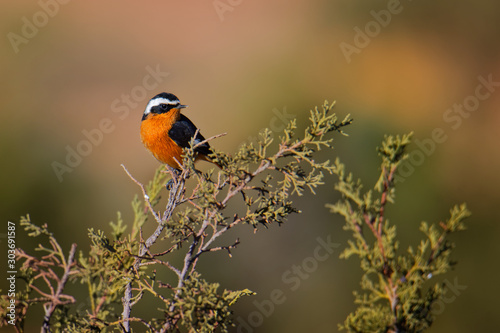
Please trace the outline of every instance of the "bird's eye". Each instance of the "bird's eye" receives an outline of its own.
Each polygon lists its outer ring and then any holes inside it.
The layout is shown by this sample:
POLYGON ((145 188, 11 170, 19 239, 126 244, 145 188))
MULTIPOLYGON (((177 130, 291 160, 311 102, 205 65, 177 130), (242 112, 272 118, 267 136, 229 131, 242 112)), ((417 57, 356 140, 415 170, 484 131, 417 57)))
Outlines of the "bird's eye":
POLYGON ((166 110, 167 108, 167 104, 160 104, 161 109, 166 110))

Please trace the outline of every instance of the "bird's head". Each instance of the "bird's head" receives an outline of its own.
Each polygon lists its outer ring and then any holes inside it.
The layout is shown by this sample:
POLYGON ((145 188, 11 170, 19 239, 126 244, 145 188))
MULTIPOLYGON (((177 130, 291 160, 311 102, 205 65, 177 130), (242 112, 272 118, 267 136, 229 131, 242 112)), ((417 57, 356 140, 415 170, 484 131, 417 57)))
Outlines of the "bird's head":
POLYGON ((156 114, 164 114, 169 112, 172 110, 179 110, 188 106, 186 105, 182 105, 179 100, 176 96, 170 93, 163 92, 153 97, 148 103, 144 112, 142 120, 146 119, 148 116, 156 114))

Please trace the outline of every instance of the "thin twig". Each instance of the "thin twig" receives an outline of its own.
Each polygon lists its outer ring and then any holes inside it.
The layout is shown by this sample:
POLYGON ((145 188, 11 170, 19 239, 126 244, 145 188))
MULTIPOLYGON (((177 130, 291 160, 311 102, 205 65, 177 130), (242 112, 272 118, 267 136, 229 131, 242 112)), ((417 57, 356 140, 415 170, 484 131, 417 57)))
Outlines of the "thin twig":
POLYGON ((427 264, 430 265, 435 259, 437 253, 439 249, 445 240, 450 231, 449 230, 446 225, 442 222, 440 222, 440 226, 443 228, 443 232, 437 241, 435 245, 431 250, 431 252, 427 261, 427 264))
POLYGON ((385 206, 387 202, 387 198, 389 187, 393 180, 394 174, 397 168, 396 165, 393 165, 388 175, 385 166, 381 167, 383 168, 382 172, 384 177, 383 184, 384 188, 381 197, 380 207, 379 214, 379 218, 378 233, 381 234, 382 232, 382 228, 384 217, 385 206))
MULTIPOLYGON (((222 133, 213 136, 209 138, 197 143, 197 144, 193 146, 193 150, 194 149, 205 143, 214 139, 217 138, 227 135, 227 133, 222 133)), ((199 129, 197 129, 195 134, 194 137, 196 137, 196 135, 199 131, 199 129)))
POLYGON ((51 302, 44 305, 45 312, 44 317, 43 324, 41 329, 41 333, 46 333, 50 332, 50 320, 55 310, 58 305, 66 304, 74 300, 70 299, 73 297, 63 297, 62 292, 68 280, 71 273, 71 269, 74 263, 74 258, 76 250, 77 244, 72 244, 68 258, 65 262, 64 269, 64 273, 62 277, 58 282, 56 291, 51 296, 51 302), (69 301, 62 301, 61 298, 69 298, 69 301))
POLYGON ((156 212, 154 210, 149 199, 149 197, 147 193, 146 192, 144 185, 135 179, 124 165, 125 164, 121 164, 122 167, 127 174, 132 180, 135 183, 140 187, 143 194, 144 199, 149 210, 155 218, 158 223, 160 223, 160 218, 156 212))

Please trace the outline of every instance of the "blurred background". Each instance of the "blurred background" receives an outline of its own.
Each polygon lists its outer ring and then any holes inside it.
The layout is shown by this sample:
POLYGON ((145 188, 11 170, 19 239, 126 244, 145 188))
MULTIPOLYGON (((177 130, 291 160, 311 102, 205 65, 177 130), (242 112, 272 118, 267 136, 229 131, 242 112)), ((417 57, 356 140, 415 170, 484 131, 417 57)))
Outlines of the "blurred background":
MULTIPOLYGON (((349 112, 356 122, 346 130, 350 137, 337 136, 336 147, 326 158, 338 157, 369 186, 375 183, 379 173, 376 149, 385 134, 402 134, 414 130, 416 143, 410 147, 412 159, 398 188, 396 205, 387 208, 390 221, 397 224, 402 249, 421 240, 420 221, 437 222, 448 217, 452 204, 466 202, 473 213, 467 231, 452 237, 457 246, 453 256, 459 263, 453 272, 440 278, 460 287, 448 292, 449 301, 437 309, 437 318, 430 332, 492 331, 497 327, 499 286, 497 258, 500 252, 498 213, 500 175, 499 132, 500 80, 500 3, 489 1, 325 1, 201 1, 195 2, 151 1, 145 3, 112 0, 104 3, 40 1, 4 2, 1 17, 0 82, 1 218, 4 226, 0 233, 5 237, 7 220, 18 222, 21 215, 30 214, 35 224, 47 223, 66 250, 75 241, 83 252, 88 250, 87 228, 108 229, 118 210, 130 225, 130 202, 139 189, 120 168, 122 162, 139 181, 148 182, 159 163, 143 148, 139 136, 140 118, 149 98, 164 90, 175 94, 189 107, 185 112, 207 137, 227 131, 228 135, 211 143, 217 149, 232 152, 266 126, 280 129, 286 117, 295 116, 305 124, 310 109, 326 100, 337 100, 336 111, 342 119, 349 112), (433 131, 441 134, 433 140, 433 131)), ((253 234, 251 227, 241 227, 236 232, 242 243, 229 259, 223 252, 200 260, 199 269, 209 281, 219 281, 224 289, 251 289, 259 295, 240 300, 234 311, 240 332, 333 332, 354 308, 352 290, 359 289, 360 269, 357 259, 341 260, 337 257, 350 235, 342 230, 343 220, 330 214, 323 206, 339 199, 333 188, 335 177, 329 177, 317 196, 307 195, 296 200, 304 214, 295 215, 286 224, 253 234), (309 261, 319 243, 318 238, 339 244, 334 253, 300 278, 289 272, 309 261), (262 310, 274 289, 282 290, 281 304, 262 310)), ((22 247, 34 248, 18 225, 17 244, 22 247)), ((34 313, 28 320, 29 328, 38 332, 41 315, 34 313)), ((0 280, 0 287, 5 290, 5 279, 0 280)))

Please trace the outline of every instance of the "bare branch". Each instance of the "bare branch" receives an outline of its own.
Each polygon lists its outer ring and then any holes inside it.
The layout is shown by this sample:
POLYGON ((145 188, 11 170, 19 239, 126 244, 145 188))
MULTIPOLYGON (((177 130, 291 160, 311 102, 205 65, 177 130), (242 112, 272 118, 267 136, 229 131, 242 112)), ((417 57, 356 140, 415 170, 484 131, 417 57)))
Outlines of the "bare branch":
POLYGON ((154 210, 149 199, 149 197, 147 193, 146 192, 144 185, 135 179, 128 170, 122 163, 121 165, 122 167, 127 174, 132 180, 135 183, 140 187, 143 194, 143 197, 146 204, 149 210, 154 217, 159 224, 161 220, 157 213, 154 210))
MULTIPOLYGON (((220 134, 215 135, 211 137, 209 137, 209 138, 197 143, 197 144, 193 146, 193 150, 194 149, 214 139, 227 135, 227 133, 222 133, 220 134)), ((200 131, 197 128, 196 133, 193 137, 196 137, 196 134, 200 131)))

